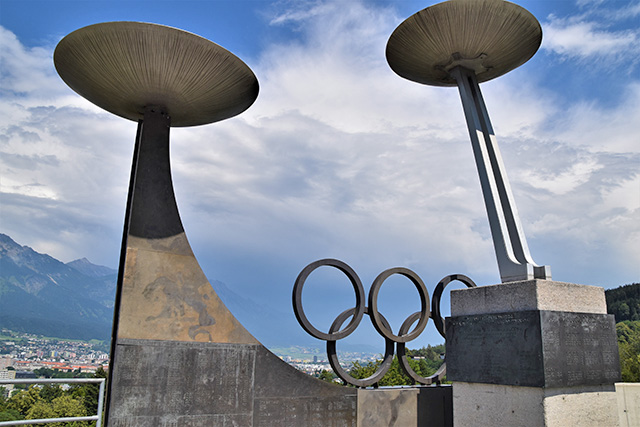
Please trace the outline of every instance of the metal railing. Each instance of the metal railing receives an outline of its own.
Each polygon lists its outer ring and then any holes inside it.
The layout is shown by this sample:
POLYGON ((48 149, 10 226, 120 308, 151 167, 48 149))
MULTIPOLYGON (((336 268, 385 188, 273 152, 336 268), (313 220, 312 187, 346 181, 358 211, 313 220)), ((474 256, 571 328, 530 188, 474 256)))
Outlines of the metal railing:
POLYGON ((105 389, 105 378, 73 378, 69 379, 57 378, 55 379, 0 379, 0 386, 7 384, 50 384, 54 383, 63 384, 92 383, 99 383, 99 390, 97 414, 90 416, 39 419, 7 421, 0 421, 0 427, 7 426, 42 424, 58 422, 91 421, 96 421, 96 427, 100 427, 102 418, 103 400, 105 389))

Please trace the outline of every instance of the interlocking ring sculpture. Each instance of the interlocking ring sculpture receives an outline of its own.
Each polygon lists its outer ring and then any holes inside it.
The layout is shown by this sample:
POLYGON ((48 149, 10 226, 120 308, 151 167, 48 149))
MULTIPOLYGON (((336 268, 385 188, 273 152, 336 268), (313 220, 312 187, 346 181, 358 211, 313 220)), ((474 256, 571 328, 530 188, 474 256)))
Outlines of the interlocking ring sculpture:
POLYGON ((397 354, 400 365, 405 374, 415 382, 427 385, 441 382, 446 373, 446 363, 443 363, 436 373, 428 377, 419 376, 410 366, 406 354, 406 344, 419 336, 427 325, 429 318, 433 319, 436 328, 442 337, 446 339, 444 320, 441 316, 440 301, 445 288, 451 281, 460 281, 468 287, 476 287, 475 283, 467 276, 456 274, 447 276, 440 281, 436 287, 431 302, 432 312, 430 309, 427 290, 423 282, 417 274, 410 269, 398 267, 385 270, 377 276, 371 287, 368 300, 368 306, 364 306, 365 292, 360 279, 353 269, 344 262, 334 259, 322 259, 307 265, 300 273, 295 282, 292 298, 295 316, 304 330, 314 337, 327 342, 327 354, 330 364, 337 376, 346 383, 359 387, 375 386, 389 370, 394 356, 394 343, 397 343, 397 354), (304 284, 311 273, 322 265, 336 268, 345 274, 351 283, 356 295, 356 306, 339 314, 330 327, 328 333, 322 332, 313 326, 306 316, 302 307, 302 292, 304 284), (346 337, 355 331, 365 314, 368 315, 374 327, 385 340, 385 352, 383 361, 375 373, 361 380, 354 378, 340 366, 336 350, 336 342, 346 337), (399 274, 409 279, 418 290, 421 302, 421 310, 408 316, 401 326, 397 335, 394 334, 387 320, 378 310, 378 294, 383 283, 393 274, 399 274), (352 320, 342 329, 343 325, 348 318, 352 320), (411 326, 417 321, 418 322, 414 329, 410 331, 411 326))

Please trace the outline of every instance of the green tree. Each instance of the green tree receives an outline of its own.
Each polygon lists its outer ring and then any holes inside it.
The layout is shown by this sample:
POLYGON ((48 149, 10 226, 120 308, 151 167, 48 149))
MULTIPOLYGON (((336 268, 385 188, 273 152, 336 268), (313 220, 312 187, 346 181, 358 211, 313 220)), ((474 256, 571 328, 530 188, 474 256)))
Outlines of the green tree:
POLYGON ((613 289, 606 290, 605 294, 607 305, 607 310, 609 314, 614 314, 617 322, 621 322, 627 320, 640 320, 640 283, 635 283, 626 285, 613 289))
MULTIPOLYGON (((394 358, 388 371, 378 383, 379 386, 390 386, 409 385, 413 384, 413 380, 405 375, 396 356, 394 358)), ((359 379, 367 378, 374 374, 381 364, 383 360, 379 360, 363 364, 358 362, 354 362, 349 372, 352 377, 359 379)), ((426 359, 415 360, 408 358, 409 364, 416 374, 425 377, 432 375, 437 369, 429 366, 426 359)))
POLYGON ((22 420, 25 418, 17 410, 11 409, 0 410, 0 421, 9 421, 22 420))
MULTIPOLYGON (((86 384, 86 389, 84 403, 88 414, 91 415, 97 414, 98 409, 99 397, 99 384, 86 384)), ((93 376, 95 378, 103 378, 106 380, 108 376, 107 372, 101 367, 99 367, 93 376)), ((106 389, 106 383, 105 385, 105 391, 106 389)))
POLYGON ((620 317, 624 319, 629 318, 630 313, 630 309, 628 304, 626 302, 622 302, 618 307, 618 312, 620 316, 620 317))
POLYGON ((318 378, 321 380, 326 381, 324 382, 334 383, 336 376, 332 371, 326 370, 322 370, 319 375, 318 378))
MULTIPOLYGON (((67 391, 63 390, 57 385, 46 384, 42 386, 32 386, 25 390, 19 390, 8 399, 0 398, 0 421, 7 421, 29 419, 79 417, 97 414, 99 388, 99 384, 73 384, 67 391)), ((70 422, 68 423, 49 423, 42 426, 65 426, 82 427, 96 424, 92 422, 70 422)), ((107 377, 103 369, 99 369, 93 377, 102 378, 107 377)))
POLYGON ((55 398, 59 397, 63 394, 63 390, 57 385, 53 384, 46 384, 41 387, 39 393, 40 397, 47 403, 51 403, 55 398))
POLYGON ((7 421, 20 420, 24 418, 17 410, 13 409, 9 409, 8 404, 8 398, 5 397, 6 389, 5 387, 0 387, 0 421, 7 421))
MULTIPOLYGON (((52 406, 52 403, 43 400, 39 400, 33 403, 25 415, 25 419, 37 419, 52 418, 56 418, 55 413, 52 406)), ((44 426, 45 424, 38 424, 44 426)), ((54 425, 52 424, 46 424, 48 425, 54 425)))
POLYGON ((621 370, 621 377, 623 382, 640 382, 640 321, 631 321, 627 320, 616 324, 616 329, 618 340, 621 370))
MULTIPOLYGON (((50 403, 40 400, 35 403, 29 410, 26 415, 25 419, 59 418, 72 417, 79 417, 86 416, 86 410, 82 401, 74 398, 69 395, 63 395, 56 398, 50 403)), ((52 423, 45 424, 46 426, 61 427, 73 426, 74 427, 87 427, 89 424, 85 421, 73 421, 75 422, 52 423)))
POLYGON ((33 371, 38 378, 52 378, 54 373, 53 369, 42 367, 44 368, 38 368, 33 371))
POLYGON ((424 360, 429 371, 435 372, 444 362, 441 355, 445 353, 445 344, 441 344, 435 346, 427 345, 427 347, 422 347, 421 349, 413 350, 407 349, 407 355, 410 359, 413 358, 420 360, 424 360))
POLYGON ((22 415, 26 415, 28 411, 37 401, 41 399, 38 388, 32 386, 25 390, 21 390, 14 394, 8 399, 7 404, 7 409, 16 411, 22 415))

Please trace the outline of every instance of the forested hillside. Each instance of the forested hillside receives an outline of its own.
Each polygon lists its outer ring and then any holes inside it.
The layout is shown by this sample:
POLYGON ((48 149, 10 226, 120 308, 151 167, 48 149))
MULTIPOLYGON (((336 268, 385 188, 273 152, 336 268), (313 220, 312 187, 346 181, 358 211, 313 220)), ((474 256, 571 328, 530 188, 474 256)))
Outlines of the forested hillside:
POLYGON ((608 313, 614 315, 616 319, 616 327, 619 349, 621 372, 621 377, 623 382, 640 382, 640 283, 635 283, 604 291, 606 299, 608 313))
POLYGON ((615 315, 616 323, 628 320, 634 321, 636 320, 640 320, 640 282, 627 285, 618 288, 607 290, 605 292, 608 313, 615 315))
POLYGON ((617 323, 616 328, 617 333, 621 368, 621 377, 623 382, 640 382, 640 321, 633 321, 628 320, 617 323))

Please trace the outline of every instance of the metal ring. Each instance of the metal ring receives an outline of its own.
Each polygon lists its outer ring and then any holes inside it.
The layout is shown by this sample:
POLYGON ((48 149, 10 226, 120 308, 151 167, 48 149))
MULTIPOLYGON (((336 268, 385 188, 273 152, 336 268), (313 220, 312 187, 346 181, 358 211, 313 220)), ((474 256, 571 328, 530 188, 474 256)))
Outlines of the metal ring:
POLYGON ((445 277, 439 282, 434 291, 432 302, 432 312, 431 316, 438 331, 442 337, 446 340, 446 336, 444 324, 444 320, 441 315, 440 302, 445 287, 451 282, 456 280, 461 282, 469 288, 477 287, 473 280, 466 276, 461 274, 454 274, 445 277))
POLYGON ((364 302, 365 300, 365 294, 363 286, 359 278, 353 269, 343 262, 335 259, 323 259, 314 262, 305 267, 298 276, 295 282, 292 297, 294 312, 297 319, 304 330, 311 335, 316 338, 328 341, 333 341, 341 339, 349 335, 356 329, 363 317, 365 310, 364 302), (306 316, 302 307, 302 292, 305 281, 313 271, 322 266, 330 266, 336 268, 344 273, 351 283, 356 294, 356 301, 355 314, 349 324, 343 329, 336 332, 332 331, 328 333, 321 332, 312 325, 306 316))
POLYGON ((425 285, 416 273, 406 268, 398 267, 400 268, 393 268, 383 271, 374 281, 370 290, 368 307, 369 307, 371 320, 375 328, 381 335, 398 343, 405 343, 417 338, 424 329, 429 319, 429 307, 428 292, 425 285), (381 322, 382 315, 378 312, 377 301, 379 291, 383 282, 393 274, 399 274, 408 278, 416 287, 420 295, 421 303, 420 319, 417 325, 413 331, 404 335, 394 335, 390 327, 381 322))
MULTIPOLYGON (((428 377, 423 377, 417 374, 411 367, 406 355, 406 343, 398 343, 397 350, 398 359, 403 372, 415 382, 427 385, 433 384, 434 382, 441 383, 446 373, 446 365, 444 362, 437 371, 432 375, 428 377)), ((401 335, 407 332, 412 324, 419 318, 421 312, 416 312, 406 319, 399 330, 399 334, 401 335)))
MULTIPOLYGON (((366 387, 370 385, 377 384, 384 376, 388 371, 392 364, 394 352, 394 342, 385 336, 385 355, 381 364, 375 372, 369 377, 362 379, 357 379, 348 374, 341 366, 338 359, 336 349, 336 341, 327 341, 327 353, 330 365, 335 373, 340 378, 346 383, 359 387, 366 387)), ((355 309, 351 308, 341 313, 335 320, 331 326, 330 333, 340 328, 346 319, 354 314, 355 309)), ((385 327, 390 328, 389 324, 384 316, 380 315, 383 323, 385 327)), ((369 309, 365 306, 364 313, 370 315, 369 309)))
POLYGON ((429 319, 433 319, 439 333, 445 338, 444 320, 441 316, 440 305, 442 295, 446 286, 455 279, 470 288, 477 287, 475 283, 465 275, 457 274, 447 276, 438 283, 431 301, 433 312, 429 312, 429 295, 423 282, 417 274, 406 268, 394 268, 383 271, 373 282, 368 300, 369 306, 364 306, 365 294, 361 281, 353 269, 343 262, 335 259, 324 259, 312 263, 303 269, 296 280, 292 294, 294 312, 298 321, 305 331, 316 338, 327 341, 327 355, 334 372, 346 383, 359 387, 364 387, 377 384, 388 371, 393 360, 394 342, 398 344, 397 351, 399 362, 404 373, 414 381, 424 384, 441 383, 446 373, 446 362, 430 377, 421 377, 410 367, 406 354, 406 343, 418 337, 424 329, 429 319), (345 310, 333 322, 328 333, 324 333, 315 328, 308 320, 302 308, 302 291, 305 281, 312 272, 320 266, 329 266, 339 269, 348 277, 356 293, 356 307, 345 310), (367 378, 357 379, 349 375, 340 365, 336 350, 336 341, 350 335, 357 327, 365 313, 369 316, 375 329, 385 338, 385 355, 383 361, 374 374, 367 378), (377 298, 382 285, 392 274, 400 274, 411 280, 418 290, 421 301, 421 310, 410 315, 401 325, 398 335, 394 335, 387 320, 377 309, 377 298), (347 326, 341 330, 342 325, 349 317, 353 317, 347 326), (417 324, 413 331, 408 332, 417 319, 417 324))

